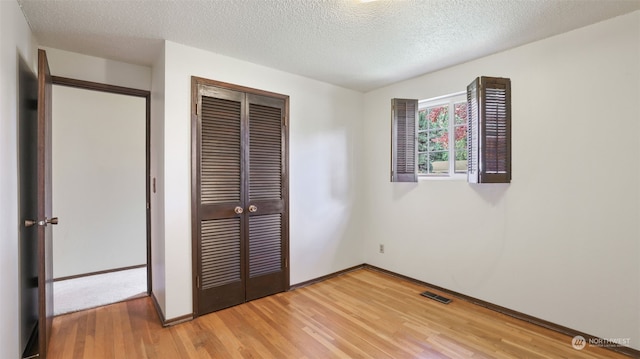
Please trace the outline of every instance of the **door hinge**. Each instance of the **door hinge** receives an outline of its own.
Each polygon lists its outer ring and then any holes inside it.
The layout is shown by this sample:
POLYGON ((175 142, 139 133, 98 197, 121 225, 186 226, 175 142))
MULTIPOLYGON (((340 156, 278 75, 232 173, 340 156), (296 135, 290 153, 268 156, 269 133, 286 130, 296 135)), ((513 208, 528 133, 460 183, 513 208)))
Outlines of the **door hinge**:
POLYGON ((284 268, 288 268, 288 258, 285 257, 285 263, 284 268))
POLYGON ((198 115, 198 105, 196 102, 195 107, 195 114, 198 115))
POLYGON ((284 116, 283 119, 283 123, 284 127, 287 127, 288 125, 286 116, 284 116))
POLYGON ((147 202, 146 207, 148 209, 150 209, 150 204, 151 203, 147 202))
POLYGON ((200 286, 200 277, 198 276, 196 276, 196 286, 199 290, 200 286))

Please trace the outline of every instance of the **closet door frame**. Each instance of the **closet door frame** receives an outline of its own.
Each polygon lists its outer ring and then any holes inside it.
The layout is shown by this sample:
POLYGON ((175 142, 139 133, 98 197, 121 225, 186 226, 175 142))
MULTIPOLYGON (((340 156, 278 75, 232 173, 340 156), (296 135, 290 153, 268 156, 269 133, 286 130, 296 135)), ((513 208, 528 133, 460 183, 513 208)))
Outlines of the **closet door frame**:
MULTIPOLYGON (((284 207, 282 225, 282 249, 284 265, 283 266, 285 278, 285 291, 290 290, 289 249, 289 128, 289 96, 281 94, 199 77, 192 75, 191 88, 191 168, 192 240, 192 282, 193 318, 206 313, 199 313, 199 285, 198 281, 199 269, 198 265, 200 249, 200 221, 199 174, 200 162, 198 107, 199 95, 199 86, 203 85, 216 87, 222 89, 243 92, 249 95, 257 95, 275 98, 284 101, 284 123, 282 127, 283 147, 282 167, 283 171, 283 187, 282 198, 284 207)), ((242 142, 246 140, 247 133, 243 133, 242 142)))

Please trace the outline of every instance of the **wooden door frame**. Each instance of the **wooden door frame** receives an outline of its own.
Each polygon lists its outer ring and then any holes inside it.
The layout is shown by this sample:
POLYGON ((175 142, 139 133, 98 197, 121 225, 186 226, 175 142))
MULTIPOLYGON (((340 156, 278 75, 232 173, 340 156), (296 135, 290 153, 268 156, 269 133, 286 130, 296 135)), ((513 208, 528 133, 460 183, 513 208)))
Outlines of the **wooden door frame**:
POLYGON ((224 82, 193 76, 191 80, 191 182, 192 256, 192 282, 193 318, 198 317, 199 297, 199 289, 197 285, 199 247, 197 231, 199 227, 199 215, 198 190, 199 184, 198 173, 200 152, 198 146, 198 99, 199 95, 198 86, 204 85, 251 94, 276 98, 284 101, 284 110, 285 124, 283 132, 284 146, 283 168, 287 175, 282 180, 284 205, 286 218, 282 230, 284 239, 282 243, 285 263, 284 270, 286 292, 291 288, 290 279, 290 243, 289 204, 289 102, 290 97, 286 95, 224 82))
POLYGON ((145 122, 145 170, 146 214, 146 242, 147 274, 147 294, 151 294, 152 288, 151 253, 151 215, 150 211, 151 191, 150 184, 151 180, 150 167, 150 103, 151 95, 150 91, 131 88, 105 84, 75 79, 56 76, 52 76, 52 81, 53 85, 57 85, 81 89, 138 97, 145 98, 145 111, 146 115, 145 122))

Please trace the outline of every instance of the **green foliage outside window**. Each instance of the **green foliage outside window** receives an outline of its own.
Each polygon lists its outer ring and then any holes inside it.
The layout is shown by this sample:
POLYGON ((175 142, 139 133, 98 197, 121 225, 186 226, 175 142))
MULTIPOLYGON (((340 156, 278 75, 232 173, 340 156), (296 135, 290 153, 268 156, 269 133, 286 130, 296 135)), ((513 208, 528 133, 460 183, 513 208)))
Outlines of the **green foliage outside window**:
POLYGON ((450 108, 449 104, 442 105, 424 108, 419 110, 418 153, 418 169, 419 173, 428 174, 449 173, 448 164, 450 153, 458 160, 467 160, 467 122, 466 103, 457 103, 453 105, 454 119, 453 130, 454 128, 454 147, 452 150, 449 145, 449 133, 450 129, 449 116, 450 108))

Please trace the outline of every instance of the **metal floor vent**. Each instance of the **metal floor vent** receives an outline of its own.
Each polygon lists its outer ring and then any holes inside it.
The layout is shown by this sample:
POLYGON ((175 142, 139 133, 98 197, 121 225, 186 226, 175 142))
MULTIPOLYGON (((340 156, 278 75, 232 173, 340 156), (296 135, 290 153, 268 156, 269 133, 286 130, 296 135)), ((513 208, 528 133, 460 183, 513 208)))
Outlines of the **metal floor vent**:
POLYGON ((428 291, 424 291, 426 292, 421 293, 422 296, 435 300, 441 303, 448 304, 452 301, 451 299, 444 297, 428 291))

